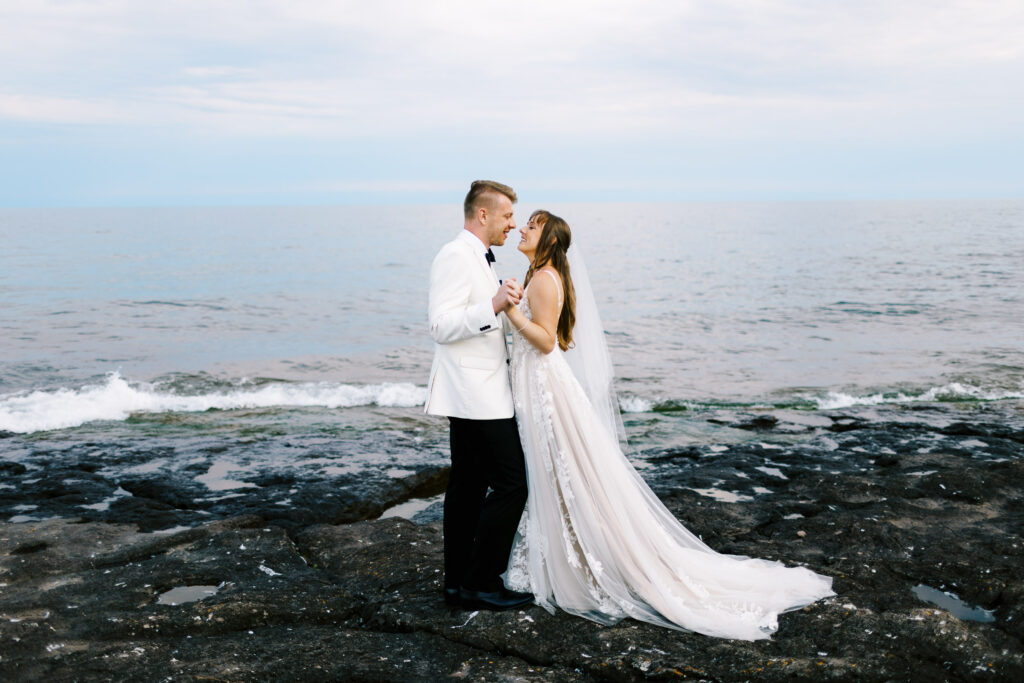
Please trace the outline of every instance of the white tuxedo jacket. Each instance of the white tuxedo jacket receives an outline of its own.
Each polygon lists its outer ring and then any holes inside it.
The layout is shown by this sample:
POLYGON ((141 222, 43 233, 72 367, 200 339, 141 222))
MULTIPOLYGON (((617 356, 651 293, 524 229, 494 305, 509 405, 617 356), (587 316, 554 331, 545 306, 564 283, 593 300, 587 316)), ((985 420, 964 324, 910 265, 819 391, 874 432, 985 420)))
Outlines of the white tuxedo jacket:
POLYGON ((425 413, 478 420, 509 418, 515 416, 508 372, 504 314, 494 315, 491 299, 499 287, 498 278, 485 257, 487 249, 475 235, 464 229, 456 238, 442 247, 431 266, 428 313, 431 336, 436 343, 428 390, 425 413))

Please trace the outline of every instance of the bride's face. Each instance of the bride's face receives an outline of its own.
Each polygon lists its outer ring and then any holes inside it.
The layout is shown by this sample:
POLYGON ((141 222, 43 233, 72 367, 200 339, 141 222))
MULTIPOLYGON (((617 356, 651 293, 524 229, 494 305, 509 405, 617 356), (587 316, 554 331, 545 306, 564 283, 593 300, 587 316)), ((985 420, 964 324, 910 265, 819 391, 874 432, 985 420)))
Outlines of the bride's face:
POLYGON ((532 262, 534 258, 540 239, 543 226, 538 224, 535 217, 530 219, 526 225, 520 228, 521 240, 517 248, 532 262))

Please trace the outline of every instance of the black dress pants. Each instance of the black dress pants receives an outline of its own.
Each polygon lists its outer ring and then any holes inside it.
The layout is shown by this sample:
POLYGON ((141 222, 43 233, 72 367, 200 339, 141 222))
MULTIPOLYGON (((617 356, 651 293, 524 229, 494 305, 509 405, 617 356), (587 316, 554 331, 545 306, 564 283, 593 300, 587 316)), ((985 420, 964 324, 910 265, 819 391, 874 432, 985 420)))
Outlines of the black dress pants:
POLYGON ((444 502, 444 529, 445 587, 482 591, 496 591, 503 586, 500 576, 506 570, 514 538, 527 498, 527 484, 524 458, 515 419, 477 420, 450 417, 451 469, 444 502))

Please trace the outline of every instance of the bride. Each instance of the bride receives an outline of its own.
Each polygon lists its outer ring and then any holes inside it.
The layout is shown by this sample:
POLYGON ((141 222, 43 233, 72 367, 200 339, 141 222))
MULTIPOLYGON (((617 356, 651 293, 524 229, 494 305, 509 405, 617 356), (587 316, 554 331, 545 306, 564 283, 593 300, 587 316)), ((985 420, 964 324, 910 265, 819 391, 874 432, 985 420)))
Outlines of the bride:
POLYGON ((565 220, 545 211, 536 211, 522 229, 519 249, 531 262, 525 279, 526 293, 518 308, 510 305, 505 312, 514 327, 511 370, 516 416, 527 463, 528 500, 505 580, 513 590, 533 592, 536 602, 552 613, 555 606, 603 624, 612 624, 626 617, 718 637, 747 640, 766 639, 777 629, 777 615, 833 594, 830 579, 803 568, 788 568, 777 562, 719 554, 681 525, 658 499, 627 460, 619 446, 622 425, 611 381, 611 364, 587 275, 565 220))

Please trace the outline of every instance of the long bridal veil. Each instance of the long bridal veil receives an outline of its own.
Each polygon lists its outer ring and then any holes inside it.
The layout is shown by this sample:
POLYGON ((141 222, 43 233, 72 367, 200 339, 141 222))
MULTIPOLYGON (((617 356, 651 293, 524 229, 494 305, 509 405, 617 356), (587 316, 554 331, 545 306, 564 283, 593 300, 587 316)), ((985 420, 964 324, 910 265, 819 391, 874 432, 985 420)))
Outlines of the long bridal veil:
POLYGON ((509 587, 534 593, 536 603, 551 612, 556 607, 604 624, 612 624, 627 616, 660 625, 721 637, 751 640, 767 638, 777 629, 777 615, 831 594, 831 579, 801 567, 788 568, 776 562, 717 553, 678 521, 630 464, 620 446, 624 432, 612 380, 613 370, 588 271, 576 245, 568 253, 577 309, 573 351, 542 354, 520 335, 513 337, 512 381, 518 424, 527 464, 529 498, 506 577, 509 587))
POLYGON ((571 278, 575 292, 576 316, 573 337, 574 346, 564 354, 567 363, 589 399, 598 417, 609 433, 615 435, 620 444, 625 447, 626 437, 614 384, 614 370, 589 275, 583 256, 579 247, 574 243, 567 252, 571 278))

